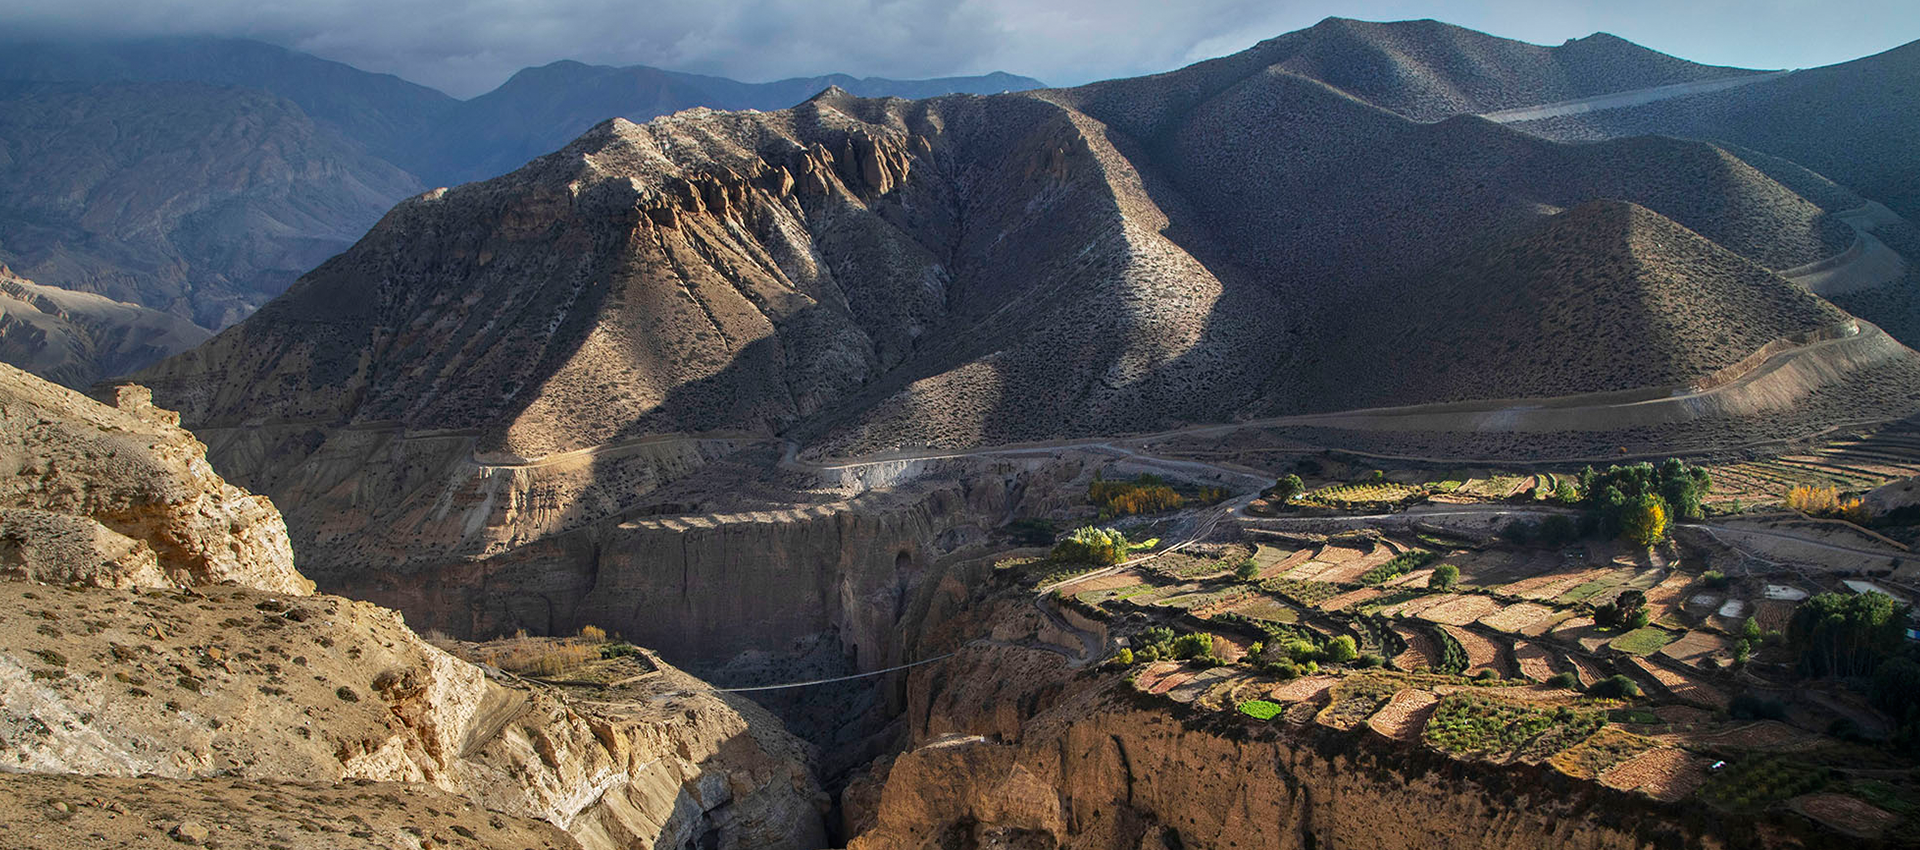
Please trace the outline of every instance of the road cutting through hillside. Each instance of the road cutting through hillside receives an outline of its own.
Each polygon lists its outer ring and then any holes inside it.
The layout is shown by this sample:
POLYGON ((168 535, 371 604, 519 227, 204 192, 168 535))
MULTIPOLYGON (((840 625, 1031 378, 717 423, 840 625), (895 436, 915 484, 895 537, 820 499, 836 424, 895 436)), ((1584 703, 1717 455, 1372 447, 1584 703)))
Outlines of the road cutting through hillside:
POLYGON ((1498 123, 1514 123, 1638 106, 1676 98, 1725 90, 1778 79, 1794 73, 1790 71, 1778 71, 1660 86, 1482 113, 1479 117, 1498 123))

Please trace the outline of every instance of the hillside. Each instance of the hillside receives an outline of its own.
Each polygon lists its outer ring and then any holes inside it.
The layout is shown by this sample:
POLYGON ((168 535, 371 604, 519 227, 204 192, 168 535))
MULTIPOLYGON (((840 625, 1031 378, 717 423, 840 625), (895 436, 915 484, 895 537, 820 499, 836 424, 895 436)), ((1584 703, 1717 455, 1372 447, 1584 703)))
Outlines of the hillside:
POLYGON ((414 178, 309 118, 294 103, 259 92, 194 83, 0 83, 0 258, 21 275, 44 285, 92 293, 162 311, 213 329, 237 321, 277 294, 306 270, 355 241, 396 198, 419 190, 414 178))
POLYGON ((42 286, 14 275, 6 266, 0 264, 0 360, 69 387, 84 388, 101 379, 130 372, 204 342, 211 333, 181 318, 92 294, 42 286))
POLYGON ((1389 390, 1371 398, 1349 396, 1354 404, 1561 395, 1683 385, 1735 364, 1777 340, 1829 331, 1847 319, 1838 308, 1643 206, 1596 200, 1552 217, 1531 233, 1420 272, 1406 287, 1418 297, 1396 300, 1363 322, 1336 327, 1331 335, 1352 343, 1328 350, 1336 373, 1373 369, 1396 379, 1389 390), (1368 324, 1395 329, 1392 335, 1368 333, 1368 324))
POLYGON ((1647 133, 1725 140, 1798 163, 1868 198, 1882 202, 1907 218, 1920 218, 1920 177, 1911 166, 1919 146, 1920 119, 1912 108, 1912 93, 1920 90, 1920 41, 1872 56, 1840 64, 1801 71, 1760 84, 1633 107, 1527 122, 1518 127, 1555 139, 1593 139, 1647 133))

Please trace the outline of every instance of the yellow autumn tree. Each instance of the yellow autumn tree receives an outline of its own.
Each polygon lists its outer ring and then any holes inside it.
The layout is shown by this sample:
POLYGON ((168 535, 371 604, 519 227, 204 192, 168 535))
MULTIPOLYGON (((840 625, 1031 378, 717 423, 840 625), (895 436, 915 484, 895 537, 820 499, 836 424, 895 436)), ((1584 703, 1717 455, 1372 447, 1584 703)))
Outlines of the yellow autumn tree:
POLYGON ((1669 515, 1664 501, 1652 495, 1645 495, 1627 506, 1622 517, 1622 532, 1624 537, 1638 545, 1651 546, 1666 538, 1669 526, 1669 515))

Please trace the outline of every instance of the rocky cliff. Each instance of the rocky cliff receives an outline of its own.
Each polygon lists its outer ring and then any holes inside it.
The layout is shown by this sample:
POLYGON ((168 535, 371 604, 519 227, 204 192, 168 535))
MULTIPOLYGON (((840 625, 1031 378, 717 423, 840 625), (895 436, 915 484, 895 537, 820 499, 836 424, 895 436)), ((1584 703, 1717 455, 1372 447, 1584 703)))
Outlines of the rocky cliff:
POLYGON ((11 577, 0 585, 0 759, 10 771, 197 780, 217 777, 313 783, 368 781, 424 784, 480 808, 560 826, 580 847, 818 847, 825 802, 810 772, 811 752, 763 710, 648 657, 641 673, 587 701, 461 660, 420 639, 394 611, 336 597, 310 595, 311 583, 295 571, 283 524, 270 502, 222 482, 205 462, 202 447, 137 386, 119 387, 113 409, 8 367, 0 367, 0 412, 7 486, 0 495, 0 561, 11 577))

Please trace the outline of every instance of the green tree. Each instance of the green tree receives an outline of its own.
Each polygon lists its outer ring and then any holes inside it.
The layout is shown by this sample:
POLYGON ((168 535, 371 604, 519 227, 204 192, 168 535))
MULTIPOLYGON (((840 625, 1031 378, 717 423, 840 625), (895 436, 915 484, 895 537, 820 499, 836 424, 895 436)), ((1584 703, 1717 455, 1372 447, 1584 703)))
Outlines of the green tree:
POLYGON ((1334 663, 1343 663, 1351 661, 1358 657, 1357 645, 1355 639, 1349 635, 1338 635, 1327 642, 1322 651, 1322 655, 1326 661, 1334 663))
POLYGON ((1251 559, 1241 562, 1235 570, 1235 576, 1243 581, 1250 581, 1259 575, 1260 569, 1251 559))
POLYGON ((1623 537, 1637 545, 1649 547, 1667 538, 1669 518, 1666 504, 1660 497, 1648 494, 1636 497, 1621 513, 1621 525, 1623 537))
POLYGON ((1597 625, 1605 627, 1616 627, 1630 624, 1644 613, 1645 595, 1641 590, 1629 588, 1618 595, 1612 601, 1596 606, 1594 610, 1594 620, 1597 625))
POLYGON ((1552 494, 1552 499, 1559 504, 1569 506, 1577 504, 1580 500, 1580 493, 1572 481, 1562 478, 1557 482, 1552 494))
POLYGON ((1596 682, 1588 691, 1590 695, 1603 698, 1633 698, 1641 695, 1641 689, 1635 681, 1623 675, 1614 675, 1596 682))
POLYGON ((1122 648, 1115 654, 1114 659, 1115 663, 1120 666, 1131 666, 1135 661, 1133 651, 1129 648, 1122 648))
POLYGON ((1823 593, 1806 600, 1795 611, 1788 627, 1787 639, 1798 650, 1800 671, 1809 676, 1858 676, 1872 673, 1881 661, 1899 650, 1903 642, 1907 608, 1885 594, 1870 593, 1823 593))
POLYGON ((1305 491, 1305 484, 1298 474, 1290 474, 1278 479, 1273 487, 1268 490, 1268 495, 1271 500, 1284 504, 1291 502, 1294 498, 1305 491))
POLYGON ((1460 572, 1456 565, 1443 563, 1434 569, 1429 579, 1429 587, 1435 589, 1450 589, 1457 583, 1460 572))

